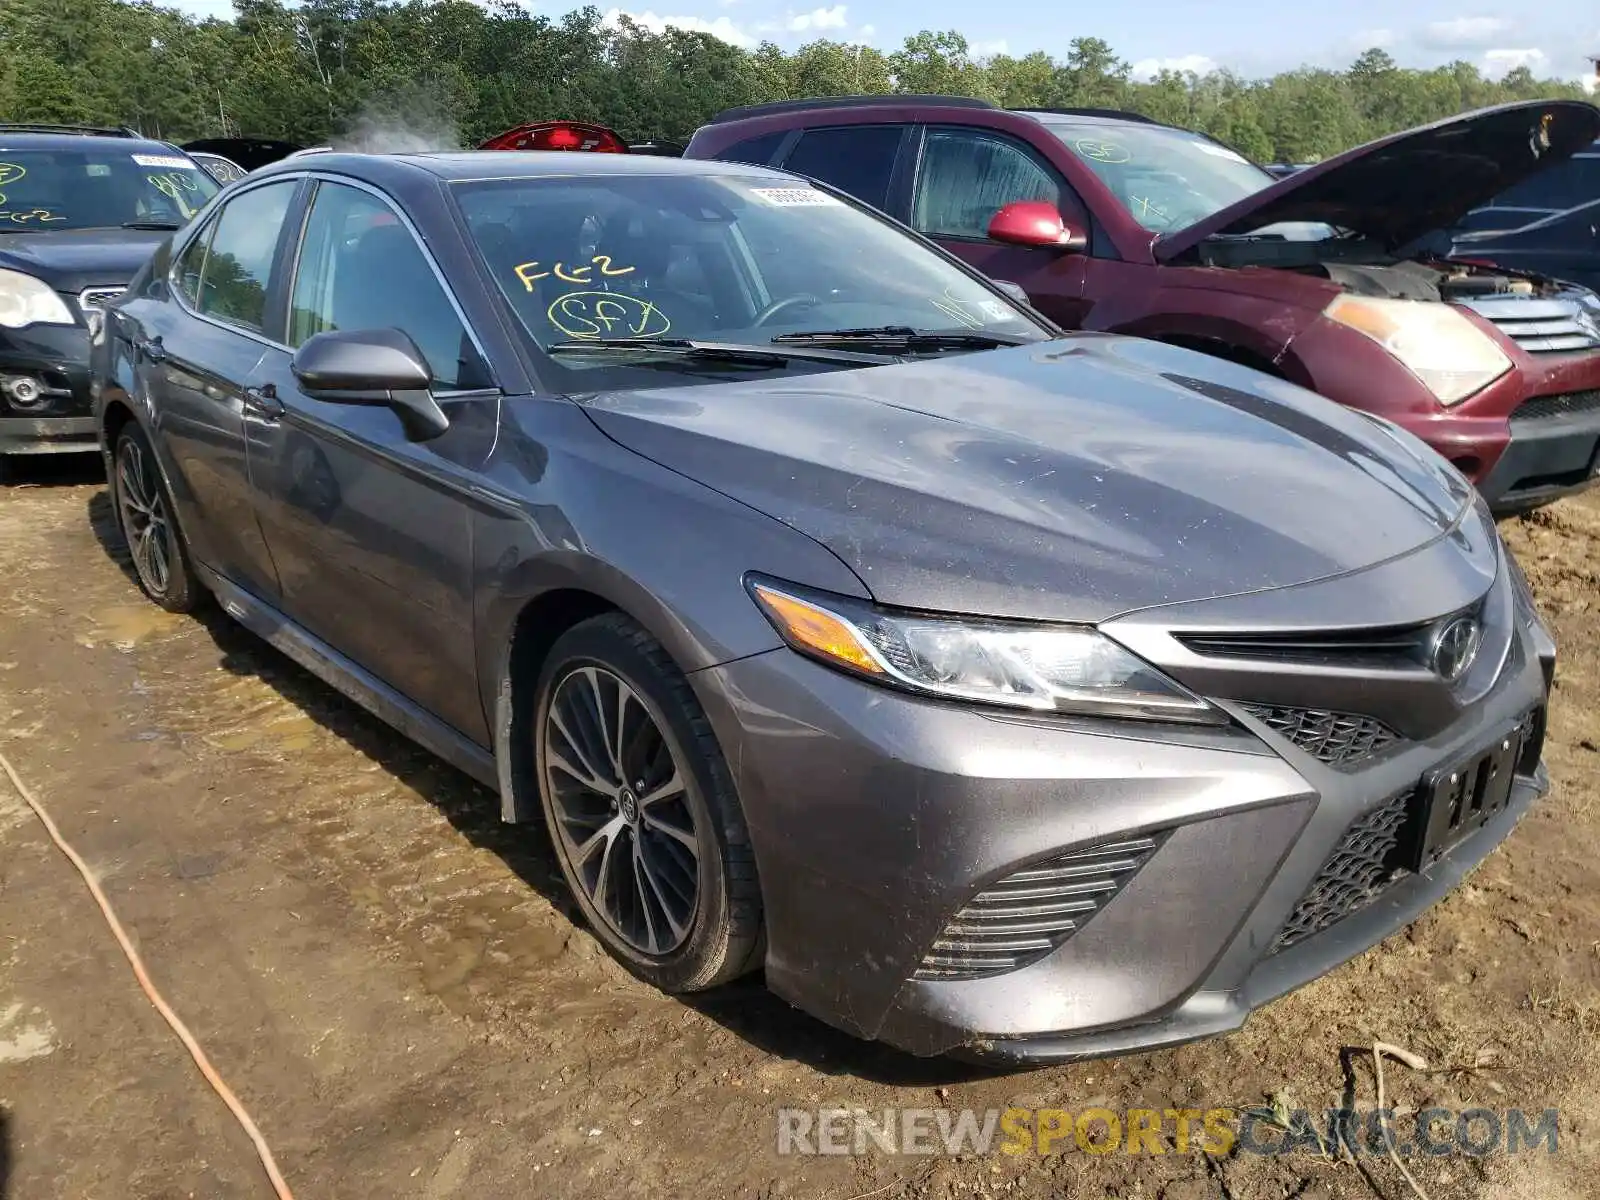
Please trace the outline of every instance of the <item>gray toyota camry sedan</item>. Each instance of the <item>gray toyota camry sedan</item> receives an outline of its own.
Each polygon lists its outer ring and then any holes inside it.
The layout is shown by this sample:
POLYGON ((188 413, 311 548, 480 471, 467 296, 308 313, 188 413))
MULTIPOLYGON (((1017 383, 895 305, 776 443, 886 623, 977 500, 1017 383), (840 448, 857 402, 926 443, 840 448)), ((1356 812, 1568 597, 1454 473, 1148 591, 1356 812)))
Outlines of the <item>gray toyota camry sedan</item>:
POLYGON ((494 153, 289 159, 234 184, 169 241, 110 310, 95 349, 98 412, 114 507, 144 591, 174 612, 209 601, 414 739, 498 791, 504 819, 542 825, 594 935, 630 970, 672 993, 706 989, 760 968, 774 992, 829 1023, 915 1052, 1038 1062, 1166 1045, 1236 1028, 1254 1008, 1349 958, 1415 918, 1501 840, 1548 785, 1540 755, 1555 649, 1485 508, 1460 475, 1407 433, 1255 371, 1153 341, 1061 332, 928 242, 833 191, 762 168, 625 154, 494 153))

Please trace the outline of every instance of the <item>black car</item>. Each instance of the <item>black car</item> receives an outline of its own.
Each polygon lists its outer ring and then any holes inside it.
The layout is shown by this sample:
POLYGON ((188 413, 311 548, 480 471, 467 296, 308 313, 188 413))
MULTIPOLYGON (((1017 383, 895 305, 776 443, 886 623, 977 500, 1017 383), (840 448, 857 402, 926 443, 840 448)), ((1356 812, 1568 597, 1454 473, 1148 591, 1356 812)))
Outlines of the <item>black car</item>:
POLYGON ((90 415, 89 344, 103 303, 121 292, 159 243, 208 202, 220 185, 182 150, 128 130, 36 125, 0 125, 0 456, 96 450, 95 427, 90 415))
POLYGON ((1590 149, 1533 176, 1496 197, 1491 203, 1470 213, 1450 234, 1454 256, 1489 261, 1501 266, 1566 280, 1600 292, 1600 141, 1590 149))

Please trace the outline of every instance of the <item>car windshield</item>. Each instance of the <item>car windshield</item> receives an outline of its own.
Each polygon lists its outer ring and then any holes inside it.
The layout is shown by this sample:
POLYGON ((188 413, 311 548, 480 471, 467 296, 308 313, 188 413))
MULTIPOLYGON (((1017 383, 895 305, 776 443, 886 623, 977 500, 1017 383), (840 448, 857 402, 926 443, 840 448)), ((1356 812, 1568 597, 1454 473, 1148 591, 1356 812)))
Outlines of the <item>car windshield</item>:
MULTIPOLYGON (((1103 183, 1141 225, 1157 233, 1172 232, 1194 224, 1278 181, 1268 172, 1228 148, 1199 134, 1163 126, 1046 122, 1046 128, 1069 148, 1103 183)), ((1297 240, 1315 240, 1331 236, 1334 231, 1324 224, 1296 222, 1266 226, 1257 233, 1297 240)))
MULTIPOLYGON (((799 181, 757 176, 600 174, 462 182, 452 188, 487 267, 528 334, 543 349, 624 339, 683 339, 777 350, 794 348, 814 334, 852 330, 856 349, 872 353, 872 331, 893 329, 902 339, 912 331, 949 334, 932 353, 979 348, 987 336, 998 342, 1042 340, 1053 334, 1006 297, 870 212, 799 181)), ((609 356, 560 355, 561 366, 581 370, 617 365, 609 356)), ((801 362, 794 369, 823 369, 815 361, 801 362)))
POLYGON ((211 176, 187 156, 170 148, 154 146, 112 147, 98 144, 45 149, 0 146, 0 232, 47 230, 51 231, 132 225, 182 226, 220 189, 211 176))

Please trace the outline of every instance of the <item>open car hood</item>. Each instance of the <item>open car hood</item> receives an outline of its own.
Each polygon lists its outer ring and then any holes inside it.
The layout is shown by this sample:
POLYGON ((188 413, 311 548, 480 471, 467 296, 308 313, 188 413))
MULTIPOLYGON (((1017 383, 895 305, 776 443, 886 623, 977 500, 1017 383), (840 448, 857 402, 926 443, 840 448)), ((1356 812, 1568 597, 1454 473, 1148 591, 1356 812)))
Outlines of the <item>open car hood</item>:
POLYGON ((216 154, 232 161, 248 172, 277 161, 302 148, 297 144, 279 140, 243 137, 221 137, 200 139, 186 143, 181 148, 186 151, 216 154))
POLYGON ((1436 229, 1445 228, 1518 182, 1567 159, 1600 137, 1600 108, 1582 101, 1537 101, 1503 105, 1471 112, 1379 139, 1288 176, 1190 226, 1158 238, 1153 247, 1158 261, 1172 260, 1213 235, 1241 235, 1284 222, 1322 222, 1396 249, 1436 229))

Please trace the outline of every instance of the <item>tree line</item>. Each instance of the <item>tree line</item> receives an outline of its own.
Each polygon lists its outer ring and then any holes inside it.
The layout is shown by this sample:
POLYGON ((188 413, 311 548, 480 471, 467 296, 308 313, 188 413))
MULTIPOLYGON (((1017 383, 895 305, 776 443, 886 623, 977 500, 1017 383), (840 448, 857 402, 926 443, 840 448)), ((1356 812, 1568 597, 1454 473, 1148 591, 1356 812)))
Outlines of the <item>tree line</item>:
POLYGON ((425 143, 469 145, 524 121, 560 117, 598 121, 631 138, 684 139, 718 109, 770 100, 861 93, 939 93, 978 96, 1009 107, 1111 107, 1207 132, 1257 161, 1314 161, 1374 137, 1470 109, 1510 100, 1584 96, 1574 83, 1537 78, 1525 67, 1491 80, 1465 60, 1430 70, 1401 68, 1381 49, 1366 50, 1347 70, 1302 68, 1255 81, 1222 69, 1205 74, 1163 72, 1152 80, 1136 80, 1112 47, 1097 38, 1075 38, 1063 59, 1044 54, 977 56, 959 32, 921 32, 893 51, 820 39, 789 52, 770 42, 746 50, 700 32, 646 29, 625 18, 608 22, 591 6, 555 19, 504 0, 481 6, 468 0, 308 0, 291 8, 277 0, 236 0, 233 20, 198 20, 142 0, 5 0, 0 6, 0 120, 128 125, 169 141, 221 135, 269 136, 314 145, 398 127, 425 143))

